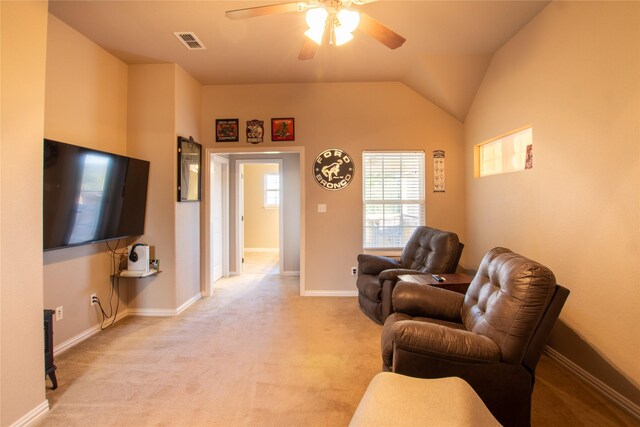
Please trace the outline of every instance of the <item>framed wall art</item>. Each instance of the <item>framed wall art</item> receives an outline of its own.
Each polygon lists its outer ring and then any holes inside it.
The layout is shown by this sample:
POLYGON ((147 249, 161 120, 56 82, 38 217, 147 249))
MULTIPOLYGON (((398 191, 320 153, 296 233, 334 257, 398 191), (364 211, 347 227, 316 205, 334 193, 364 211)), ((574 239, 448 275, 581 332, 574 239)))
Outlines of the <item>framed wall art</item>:
POLYGON ((264 128, 264 121, 255 119, 254 120, 250 120, 246 122, 246 131, 247 143, 258 144, 263 142, 264 128))
POLYGON ((434 150, 433 153, 433 171, 434 175, 433 182, 433 192, 445 192, 445 154, 444 150, 434 150))
POLYGON ((295 122, 294 118, 271 118, 271 141, 295 141, 295 122))
POLYGON ((178 190, 177 194, 178 198, 178 202, 197 201, 201 200, 201 182, 200 178, 201 158, 201 145, 194 140, 191 136, 188 138, 178 136, 178 190))
POLYGON ((215 127, 216 142, 239 142, 239 119, 216 119, 216 129, 215 127))

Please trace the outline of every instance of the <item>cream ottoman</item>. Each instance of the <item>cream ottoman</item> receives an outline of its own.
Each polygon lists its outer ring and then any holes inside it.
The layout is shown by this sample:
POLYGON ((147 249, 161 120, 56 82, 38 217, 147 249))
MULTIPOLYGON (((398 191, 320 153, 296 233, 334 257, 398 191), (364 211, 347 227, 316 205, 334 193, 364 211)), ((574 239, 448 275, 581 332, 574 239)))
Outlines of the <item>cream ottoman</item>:
POLYGON ((350 427, 393 426, 501 426, 468 383, 457 377, 434 379, 419 379, 389 372, 381 372, 372 379, 351 420, 350 427))

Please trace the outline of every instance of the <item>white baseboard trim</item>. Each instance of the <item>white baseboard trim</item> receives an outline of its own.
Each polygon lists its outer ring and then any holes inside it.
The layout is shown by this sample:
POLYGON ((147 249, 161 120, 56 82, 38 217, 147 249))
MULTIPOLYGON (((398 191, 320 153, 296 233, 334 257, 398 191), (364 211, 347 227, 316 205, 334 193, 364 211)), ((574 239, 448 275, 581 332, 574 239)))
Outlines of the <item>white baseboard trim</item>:
POLYGON ((245 246, 244 251, 247 252, 279 252, 279 248, 246 248, 245 246))
POLYGON ((17 421, 10 425, 10 427, 27 427, 35 425, 38 422, 48 413, 49 409, 49 403, 46 399, 33 409, 19 419, 17 421))
POLYGON ((587 383, 603 395, 628 413, 637 420, 640 421, 640 406, 631 401, 609 386, 549 346, 546 346, 544 351, 549 357, 557 362, 572 373, 587 383))
POLYGON ((190 306, 197 301, 202 298, 202 297, 199 291, 197 294, 192 297, 184 303, 179 307, 175 309, 145 309, 129 308, 129 315, 139 316, 144 317, 169 317, 177 315, 186 309, 190 306))
POLYGON ((130 315, 134 316, 149 317, 168 317, 176 315, 177 310, 173 309, 130 309, 129 311, 130 315))
POLYGON ((183 311, 202 298, 202 297, 199 291, 197 294, 193 296, 179 307, 177 309, 175 314, 179 314, 183 311))
MULTIPOLYGON (((60 354, 76 345, 101 331, 100 325, 99 323, 94 326, 67 340, 59 344, 54 346, 54 357, 60 354)), ((115 322, 117 322, 128 316, 131 312, 128 310, 119 311, 116 317, 115 322)), ((106 318, 105 324, 109 325, 110 320, 106 318)))
POLYGON ((302 292, 301 296, 310 297, 357 297, 358 293, 357 291, 306 291, 306 290, 302 292))
POLYGON ((282 271, 280 274, 280 275, 285 276, 300 276, 300 272, 298 271, 282 271))

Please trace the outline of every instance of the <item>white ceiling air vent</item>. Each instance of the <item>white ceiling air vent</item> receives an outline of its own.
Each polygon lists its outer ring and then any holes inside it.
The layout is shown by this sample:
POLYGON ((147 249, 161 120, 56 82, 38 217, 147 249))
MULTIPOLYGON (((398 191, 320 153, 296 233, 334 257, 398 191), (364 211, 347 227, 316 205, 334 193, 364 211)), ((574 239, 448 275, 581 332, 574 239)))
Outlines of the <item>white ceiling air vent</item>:
POLYGON ((193 32, 174 32, 174 35, 190 50, 205 50, 206 48, 193 32))

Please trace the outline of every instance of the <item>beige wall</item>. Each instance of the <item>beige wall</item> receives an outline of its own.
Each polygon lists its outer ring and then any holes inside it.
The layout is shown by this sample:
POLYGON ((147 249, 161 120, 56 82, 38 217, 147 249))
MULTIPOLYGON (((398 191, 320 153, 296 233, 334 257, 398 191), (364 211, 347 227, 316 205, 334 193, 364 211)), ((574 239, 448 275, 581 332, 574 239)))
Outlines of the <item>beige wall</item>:
MULTIPOLYGON (((48 24, 44 135, 48 138, 68 143, 126 155, 127 93, 128 66, 55 17, 49 14, 48 24)), ((44 252, 44 304, 46 308, 64 307, 64 319, 54 323, 54 343, 56 348, 99 324, 101 317, 97 306, 90 306, 90 295, 96 293, 103 303, 108 303, 111 286, 111 262, 105 243, 99 243, 44 252)), ((120 314, 127 309, 127 283, 121 283, 120 314)), ((121 247, 127 245, 123 240, 121 247)))
POLYGON ((151 161, 145 233, 139 240, 155 247, 155 258, 159 259, 162 273, 151 277, 130 282, 130 312, 143 315, 171 315, 185 303, 200 296, 200 204, 196 202, 177 203, 177 136, 193 136, 197 141, 201 103, 200 85, 190 76, 174 63, 129 66, 128 105, 128 150, 133 155, 151 161))
POLYGON ((232 86, 205 86, 203 93, 202 140, 207 147, 247 147, 244 131, 247 120, 258 119, 265 121, 266 141, 261 146, 269 149, 289 145, 304 146, 306 158, 303 165, 306 210, 303 214, 306 244, 304 284, 308 293, 355 293, 355 281, 349 269, 356 264, 356 257, 362 250, 361 158, 363 150, 402 149, 425 150, 427 159, 427 225, 457 232, 464 242, 464 172, 462 124, 451 116, 400 83, 327 83, 323 84, 287 84, 232 86), (327 191, 314 182, 310 168, 315 157, 327 148, 341 148, 356 160, 356 176, 348 187, 340 191, 327 191), (238 143, 214 143, 213 131, 215 118, 240 118, 241 137, 238 143), (270 142, 270 121, 271 117, 296 117, 296 142, 270 142), (447 193, 433 193, 429 188, 433 175, 431 156, 435 149, 446 150, 447 193), (323 214, 317 212, 318 203, 327 204, 327 212, 323 214))
POLYGON ((177 144, 175 126, 175 103, 176 67, 172 64, 129 66, 128 105, 128 144, 131 155, 151 161, 150 168, 145 233, 139 240, 153 246, 155 250, 155 258, 159 259, 162 273, 141 280, 128 279, 130 294, 130 309, 134 312, 166 314, 177 307, 175 288, 176 266, 176 234, 175 230, 177 194, 177 144))
POLYGON ((277 249, 279 246, 279 232, 280 228, 279 217, 279 209, 275 209, 271 208, 267 209, 264 206, 264 178, 267 173, 276 174, 280 172, 277 164, 245 164, 244 169, 244 249, 260 248, 277 249))
MULTIPOLYGON (((633 330, 640 322, 639 300, 640 254, 640 4, 635 2, 553 2, 494 56, 465 123, 467 186, 467 260, 477 266, 483 253, 494 246, 505 246, 548 265, 571 293, 560 318, 609 363, 624 374, 637 388, 640 383, 640 335, 633 330), (532 171, 473 179, 473 146, 492 137, 525 125, 533 125, 534 166, 532 171)), ((563 346, 563 338, 555 337, 551 343, 573 361, 581 357, 563 346)))
POLYGON ((0 210, 0 399, 0 426, 8 426, 18 421, 25 422, 46 412, 48 406, 45 396, 43 345, 42 242, 42 145, 44 113, 47 16, 47 2, 13 2, 1 1, 0 6, 1 51, 2 57, 0 72, 1 79, 0 210))
MULTIPOLYGON (((200 257, 200 241, 201 237, 200 228, 200 202, 184 202, 178 203, 176 200, 176 221, 175 225, 176 243, 176 275, 175 279, 176 293, 176 309, 193 298, 199 297, 201 272, 200 257)), ((200 140, 199 131, 201 108, 201 85, 180 67, 176 66, 175 75, 175 112, 176 134, 185 137, 193 136, 196 141, 200 140)), ((177 149, 177 139, 174 139, 174 154, 177 149)), ((177 175, 177 156, 175 163, 177 175)), ((177 201, 177 193, 173 194, 177 201)))

